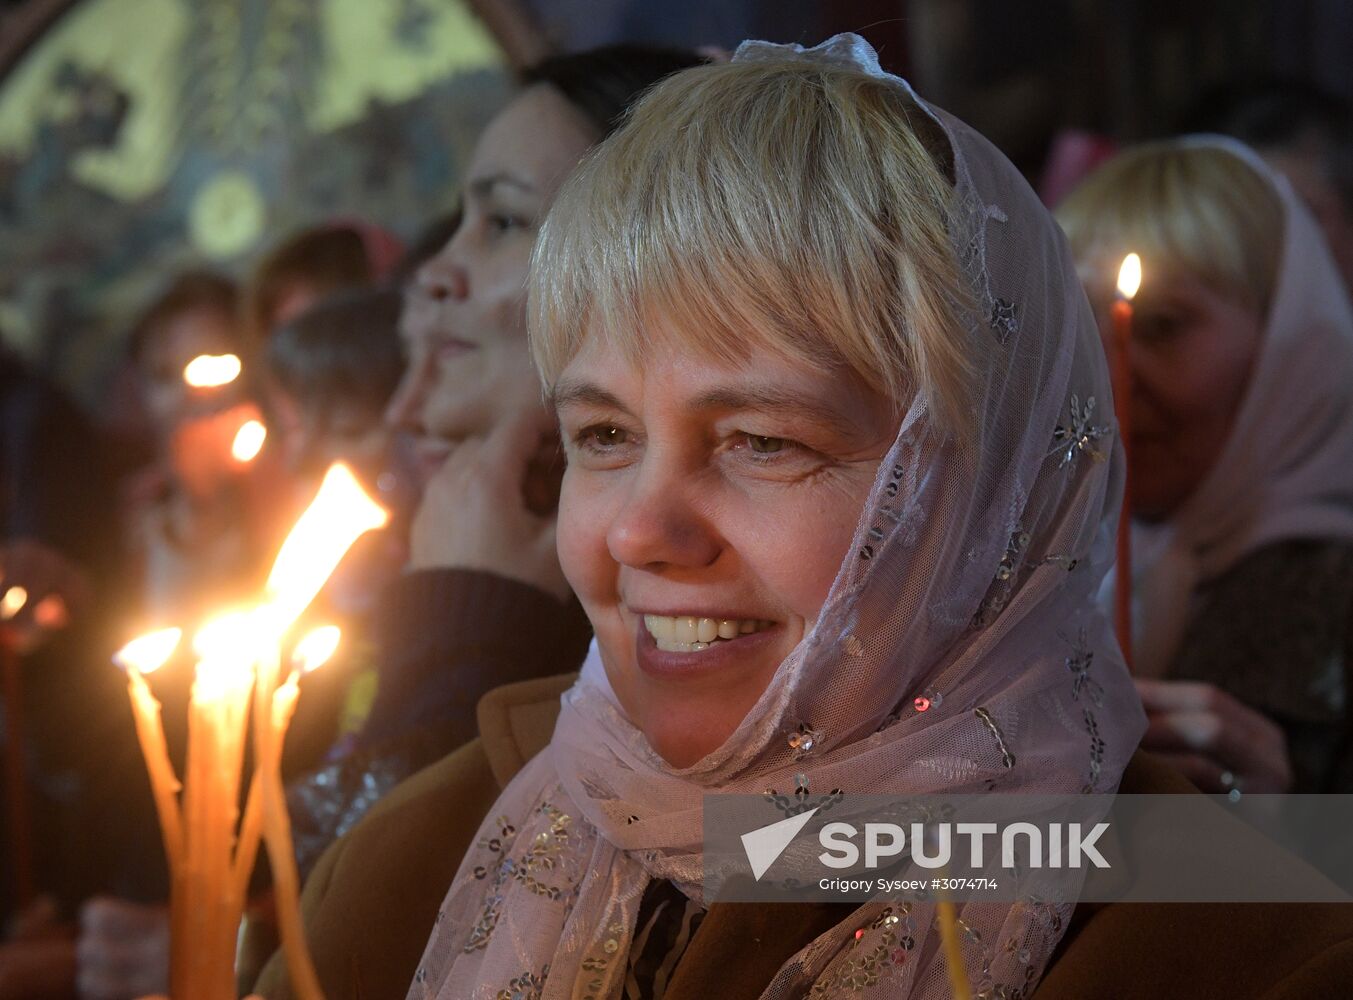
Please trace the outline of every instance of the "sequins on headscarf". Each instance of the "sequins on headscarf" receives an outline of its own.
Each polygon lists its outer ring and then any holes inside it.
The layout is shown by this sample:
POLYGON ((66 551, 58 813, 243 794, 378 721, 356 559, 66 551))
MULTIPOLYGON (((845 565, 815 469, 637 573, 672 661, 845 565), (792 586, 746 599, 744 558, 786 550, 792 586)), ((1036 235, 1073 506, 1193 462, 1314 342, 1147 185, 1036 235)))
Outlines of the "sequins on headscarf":
POLYGON ((797 774, 795 778, 796 787, 792 797, 780 794, 773 788, 764 790, 763 797, 788 817, 794 817, 815 808, 825 812, 844 799, 844 791, 839 788, 833 789, 825 795, 814 798, 810 797, 809 788, 809 780, 805 774, 797 774))
POLYGON ((495 1000, 541 1000, 550 965, 546 964, 538 974, 530 971, 523 972, 511 980, 506 988, 499 990, 495 995, 495 1000))
POLYGON ((825 975, 813 985, 810 996, 829 996, 844 992, 859 993, 874 987, 883 979, 899 972, 906 964, 915 946, 910 903, 902 902, 886 908, 867 926, 856 929, 846 946, 847 953, 843 960, 832 964, 825 975))
POLYGON ((623 960, 624 956, 619 953, 628 946, 628 932, 624 923, 614 922, 607 926, 605 939, 595 950, 581 961, 581 970, 590 975, 583 984, 582 1000, 605 1000, 603 992, 606 987, 605 973, 612 964, 623 960))
POLYGON ((1060 455, 1059 468, 1074 468, 1076 460, 1082 452, 1087 452, 1096 462, 1108 457, 1095 447, 1096 442, 1105 437, 1112 431, 1109 425, 1092 423, 1097 400, 1093 396, 1087 397, 1083 406, 1077 394, 1071 394, 1069 406, 1069 419, 1055 428, 1053 436, 1055 446, 1049 455, 1060 455))
POLYGON ((512 857, 508 852, 516 839, 516 830, 505 815, 498 818, 499 831, 497 836, 480 838, 475 849, 489 853, 488 864, 477 864, 472 872, 474 879, 483 880, 492 872, 493 876, 483 907, 470 932, 463 951, 470 954, 487 946, 498 923, 504 888, 510 880, 519 883, 531 892, 555 901, 570 898, 576 884, 576 873, 564 871, 559 858, 570 841, 571 817, 545 801, 538 811, 549 819, 549 825, 520 856, 512 857))

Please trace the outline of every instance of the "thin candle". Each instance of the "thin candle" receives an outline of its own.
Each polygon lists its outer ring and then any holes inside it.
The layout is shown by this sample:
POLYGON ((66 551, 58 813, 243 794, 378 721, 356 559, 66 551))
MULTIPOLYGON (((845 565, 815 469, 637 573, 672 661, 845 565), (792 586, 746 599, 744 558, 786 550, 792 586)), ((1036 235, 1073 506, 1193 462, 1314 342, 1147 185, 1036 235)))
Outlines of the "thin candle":
POLYGON ((281 747, 299 694, 298 677, 331 656, 340 636, 332 625, 313 631, 296 645, 293 673, 279 686, 280 650, 284 637, 361 533, 385 525, 389 514, 368 497, 349 470, 338 464, 330 469, 315 500, 298 521, 279 552, 260 605, 215 619, 197 631, 193 646, 199 657, 190 703, 188 753, 182 796, 165 748, 159 706, 142 675, 166 662, 181 638, 177 629, 146 635, 124 647, 117 659, 127 671, 133 709, 155 796, 172 875, 170 995, 195 1000, 234 1000, 234 953, 247 887, 261 840, 266 842, 272 864, 279 922, 295 994, 305 1000, 323 1000, 305 940, 299 906, 299 883, 280 773, 281 747), (238 804, 252 693, 256 761, 245 813, 237 834, 238 804))
POLYGON ((253 662, 256 651, 248 612, 225 615, 205 625, 193 639, 199 658, 190 704, 187 779, 184 795, 185 851, 181 899, 176 900, 175 928, 184 931, 181 940, 171 942, 171 993, 176 997, 234 997, 234 946, 244 903, 231 876, 239 793, 249 701, 254 682, 253 662))
POLYGON ((183 849, 182 820, 177 797, 181 786, 168 755, 161 715, 161 707, 144 678, 167 663, 178 646, 182 635, 181 628, 168 628, 143 635, 128 643, 113 656, 114 662, 121 666, 127 675, 129 696, 139 743, 147 766, 167 857, 171 873, 179 862, 183 849))
MULTIPOLYGON (((0 670, 2 674, 5 715, 5 780, 7 791, 6 811, 10 837, 10 860, 15 882, 15 895, 20 906, 26 906, 35 896, 33 869, 32 826, 29 808, 23 740, 22 679, 21 663, 15 645, 15 637, 6 628, 0 635, 0 670)), ((8 588, 0 599, 0 621, 9 621, 27 604, 29 595, 24 587, 16 585, 8 588)))
POLYGON ((956 908, 952 900, 941 898, 936 901, 936 920, 940 930, 941 944, 951 989, 955 1000, 970 1000, 972 993, 964 962, 958 927, 956 908))
POLYGON ((300 885, 280 771, 281 750, 299 693, 299 677, 327 662, 337 648, 341 633, 336 626, 322 626, 306 634, 297 644, 292 657, 295 668, 273 695, 270 717, 271 726, 265 742, 267 757, 260 761, 264 824, 269 857, 272 867, 278 923, 294 993, 302 1000, 323 1000, 323 993, 306 944, 299 900, 300 885))
POLYGON ((1140 287, 1142 276, 1141 259, 1136 253, 1128 253, 1120 266, 1117 287, 1117 297, 1112 307, 1113 339, 1113 363, 1111 373, 1119 434, 1126 460, 1124 495, 1118 528, 1117 540, 1114 617, 1116 633, 1128 667, 1132 668, 1132 590, 1130 537, 1132 509, 1130 440, 1131 436, 1131 412, 1132 376, 1130 364, 1130 347, 1133 317, 1132 301, 1140 287))

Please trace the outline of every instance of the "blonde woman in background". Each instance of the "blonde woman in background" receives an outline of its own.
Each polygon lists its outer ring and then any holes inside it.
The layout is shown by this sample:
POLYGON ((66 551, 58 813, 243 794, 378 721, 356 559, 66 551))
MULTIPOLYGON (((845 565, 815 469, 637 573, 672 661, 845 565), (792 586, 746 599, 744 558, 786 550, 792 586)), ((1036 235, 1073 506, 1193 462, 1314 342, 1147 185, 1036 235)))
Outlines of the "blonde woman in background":
POLYGON ((1150 724, 1143 746, 1166 754, 1204 791, 1352 791, 1353 555, 1353 314, 1320 231, 1287 182, 1247 148, 1227 139, 1188 138, 1128 150, 1091 175, 1057 210, 1105 332, 1118 262, 1128 250, 1141 254, 1146 278, 1135 300, 1131 344, 1131 469, 1136 666, 1150 724))

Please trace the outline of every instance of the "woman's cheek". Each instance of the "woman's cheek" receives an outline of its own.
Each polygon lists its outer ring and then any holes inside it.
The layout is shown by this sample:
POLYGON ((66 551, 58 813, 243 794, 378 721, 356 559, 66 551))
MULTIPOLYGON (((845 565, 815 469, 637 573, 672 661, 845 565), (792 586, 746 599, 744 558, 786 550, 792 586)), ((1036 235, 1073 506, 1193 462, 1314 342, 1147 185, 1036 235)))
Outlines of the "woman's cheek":
POLYGON ((576 459, 571 457, 561 487, 557 532, 557 548, 561 567, 571 587, 585 605, 614 589, 616 567, 609 554, 606 542, 606 533, 610 520, 604 491, 599 489, 594 476, 578 468, 576 459))

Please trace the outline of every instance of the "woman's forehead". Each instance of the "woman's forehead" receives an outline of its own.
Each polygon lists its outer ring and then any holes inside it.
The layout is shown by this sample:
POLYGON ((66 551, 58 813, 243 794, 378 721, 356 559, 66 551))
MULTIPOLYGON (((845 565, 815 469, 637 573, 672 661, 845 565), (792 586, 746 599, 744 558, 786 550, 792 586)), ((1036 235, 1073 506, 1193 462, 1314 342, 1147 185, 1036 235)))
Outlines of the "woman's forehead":
POLYGON ((544 197, 551 197, 563 180, 597 139, 595 132, 578 111, 563 97, 547 85, 535 85, 518 95, 489 124, 476 146, 469 169, 467 188, 484 187, 494 179, 507 179, 544 197))
POLYGON ((843 367, 813 367, 797 359, 764 353, 741 360, 725 360, 667 343, 633 359, 607 347, 600 337, 589 336, 551 389, 551 400, 562 410, 574 405, 621 409, 632 414, 654 406, 710 415, 747 411, 808 420, 846 435, 869 429, 883 407, 881 396, 864 386, 855 375, 843 367))

